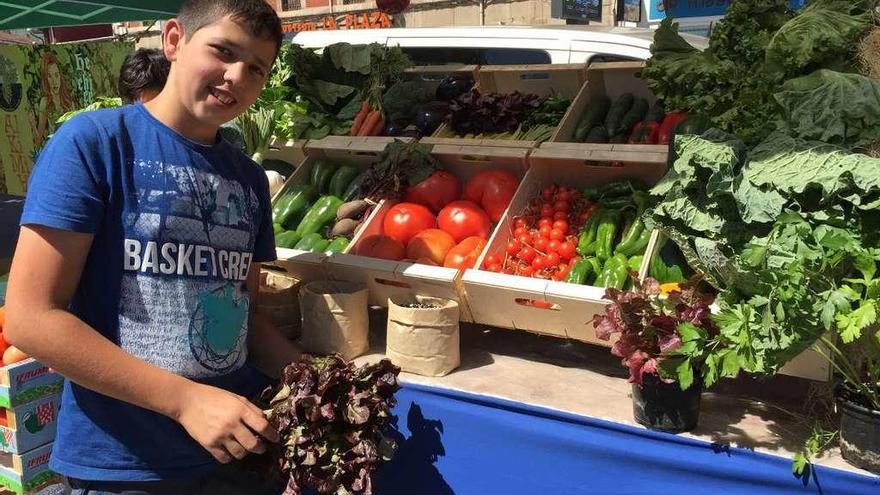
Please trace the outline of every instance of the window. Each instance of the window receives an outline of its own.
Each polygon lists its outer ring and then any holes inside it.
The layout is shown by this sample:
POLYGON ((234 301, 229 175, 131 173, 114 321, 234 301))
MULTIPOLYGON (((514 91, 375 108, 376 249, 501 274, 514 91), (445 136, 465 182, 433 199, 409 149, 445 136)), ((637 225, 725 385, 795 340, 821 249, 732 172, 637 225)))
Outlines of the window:
POLYGON ((300 10, 302 7, 301 0, 282 0, 281 5, 281 11, 289 11, 300 10))
POLYGON ((543 50, 533 49, 486 48, 433 47, 402 47, 403 51, 412 59, 415 65, 510 65, 533 64, 551 64, 550 54, 543 50))
POLYGON ((588 64, 607 62, 617 62, 638 61, 642 61, 642 59, 631 57, 615 55, 603 54, 596 54, 589 59, 588 64))

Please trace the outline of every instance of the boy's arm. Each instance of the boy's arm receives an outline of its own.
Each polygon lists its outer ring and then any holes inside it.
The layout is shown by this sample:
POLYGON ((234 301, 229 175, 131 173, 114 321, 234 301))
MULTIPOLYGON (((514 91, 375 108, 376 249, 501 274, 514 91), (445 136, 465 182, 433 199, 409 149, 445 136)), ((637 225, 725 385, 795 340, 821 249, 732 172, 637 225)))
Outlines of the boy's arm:
POLYGON ((220 389, 200 384, 144 362, 126 352, 69 312, 67 308, 76 290, 94 236, 34 225, 27 225, 22 227, 12 266, 7 292, 6 319, 3 333, 8 341, 76 383, 99 393, 160 413, 178 421, 192 437, 221 462, 243 457, 249 452, 263 452, 266 448, 251 430, 277 442, 277 435, 258 408, 243 398, 220 389))
POLYGON ((273 378, 278 378, 284 368, 289 364, 299 359, 301 352, 297 346, 281 334, 270 320, 259 311, 258 304, 261 263, 253 262, 250 266, 247 281, 248 290, 250 294, 251 322, 248 338, 249 353, 255 366, 263 373, 273 378))

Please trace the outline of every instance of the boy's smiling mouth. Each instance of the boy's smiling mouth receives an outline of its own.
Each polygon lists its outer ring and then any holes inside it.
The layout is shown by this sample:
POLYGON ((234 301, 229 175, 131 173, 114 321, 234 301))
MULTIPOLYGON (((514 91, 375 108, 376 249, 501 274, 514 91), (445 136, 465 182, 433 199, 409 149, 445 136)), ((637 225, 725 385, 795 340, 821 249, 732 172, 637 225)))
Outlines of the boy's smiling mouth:
POLYGON ((209 94, 210 94, 222 104, 228 106, 234 105, 237 101, 232 95, 227 92, 217 89, 218 88, 209 87, 208 90, 209 94))

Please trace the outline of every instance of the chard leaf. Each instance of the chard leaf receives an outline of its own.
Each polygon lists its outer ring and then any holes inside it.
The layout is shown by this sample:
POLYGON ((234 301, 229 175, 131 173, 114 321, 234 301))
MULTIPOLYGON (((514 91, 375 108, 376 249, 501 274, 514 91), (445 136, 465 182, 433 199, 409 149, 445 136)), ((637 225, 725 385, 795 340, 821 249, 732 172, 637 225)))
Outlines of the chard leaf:
POLYGON ((337 43, 326 47, 323 52, 330 60, 335 68, 349 72, 356 72, 365 75, 370 74, 371 70, 371 57, 373 49, 372 45, 353 45, 346 43, 337 43))
POLYGON ((324 103, 331 106, 336 105, 339 99, 346 98, 352 94, 357 90, 353 87, 322 80, 314 80, 312 83, 320 100, 324 103))

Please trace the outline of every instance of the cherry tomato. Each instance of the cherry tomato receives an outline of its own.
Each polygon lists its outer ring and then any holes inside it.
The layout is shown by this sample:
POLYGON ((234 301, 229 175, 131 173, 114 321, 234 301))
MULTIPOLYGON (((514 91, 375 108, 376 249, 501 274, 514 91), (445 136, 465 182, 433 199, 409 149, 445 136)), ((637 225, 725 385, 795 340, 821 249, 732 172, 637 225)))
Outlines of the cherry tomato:
POLYGON ((565 238, 565 234, 561 231, 558 229, 553 228, 555 229, 551 229, 549 236, 551 240, 563 241, 565 238))
POLYGON ((578 221, 582 226, 587 221, 592 214, 592 212, 588 210, 584 210, 586 211, 581 212, 578 217, 578 221))
POLYGON ((560 271, 558 271, 553 273, 552 278, 555 281, 560 281, 560 282, 565 280, 567 276, 568 275, 560 271))
POLYGON ((561 242, 559 249, 557 251, 562 259, 566 260, 570 260, 575 256, 576 250, 574 243, 569 241, 561 242))
POLYGON ((570 259, 568 264, 569 268, 574 265, 577 261, 581 260, 582 258, 583 257, 577 255, 575 256, 574 256, 570 259))
POLYGON ((536 271, 539 271, 544 269, 547 265, 544 257, 540 256, 537 256, 532 260, 531 265, 532 269, 536 271))
POLYGON ((554 203, 552 207, 554 211, 565 212, 569 212, 570 210, 570 203, 566 201, 563 201, 559 200, 554 203))
POLYGON ((534 249, 528 246, 524 246, 519 253, 518 256, 521 260, 527 263, 530 263, 536 258, 537 254, 534 249))
POLYGON ((541 209, 540 211, 540 215, 541 217, 545 217, 552 218, 555 212, 556 211, 552 205, 545 204, 541 209))
POLYGON ((514 275, 515 274, 515 270, 513 266, 507 266, 502 269, 502 273, 510 275, 514 275))
POLYGON ((554 267, 560 263, 560 256, 554 252, 549 252, 544 258, 544 262, 547 267, 554 267))
POLYGON ((549 245, 550 241, 545 237, 538 237, 533 243, 536 250, 541 252, 545 252, 549 249, 549 245))
POLYGON ((543 237, 549 238, 551 233, 553 229, 550 225, 545 225, 539 228, 539 235, 543 237))
POLYGON ((557 253, 559 252, 561 246, 561 242, 557 240, 550 240, 548 243, 547 250, 548 252, 557 253))
POLYGON ((539 221, 538 225, 538 229, 542 228, 546 226, 552 227, 553 222, 554 221, 549 218, 543 218, 539 221))
POLYGON ((555 221, 562 220, 567 220, 568 218, 568 213, 564 212, 555 212, 553 216, 553 220, 555 221))
POLYGON ((523 276, 530 277, 534 274, 534 271, 530 265, 521 265, 519 268, 519 274, 523 276))
POLYGON ((513 240, 508 243, 506 249, 507 254, 514 256, 518 254, 522 248, 522 244, 517 240, 513 240))
POLYGON ((514 231, 513 233, 514 237, 518 238, 519 237, 530 232, 528 230, 526 227, 517 227, 514 231))
POLYGON ((554 185, 549 185, 543 189, 541 196, 546 200, 548 201, 553 199, 555 194, 556 194, 556 189, 554 185))
POLYGON ((529 225, 525 218, 517 218, 514 224, 516 229, 517 228, 525 228, 529 225))
POLYGON ((500 273, 502 271, 502 267, 500 263, 495 263, 490 265, 489 265, 487 269, 488 271, 496 273, 500 273))
POLYGON ((557 221, 553 222, 552 228, 560 230, 563 234, 567 234, 569 226, 567 221, 563 220, 555 220, 557 221))
POLYGON ((527 245, 531 243, 532 241, 532 237, 530 234, 526 233, 517 237, 517 240, 523 245, 527 245))
POLYGON ((498 256, 496 255, 489 255, 485 258, 484 263, 485 265, 489 266, 493 265, 498 264, 500 265, 500 261, 498 256))
POLYGON ((572 193, 570 190, 566 189, 559 189, 561 190, 557 193, 555 197, 557 201, 564 201, 568 202, 571 201, 572 197, 572 193))

